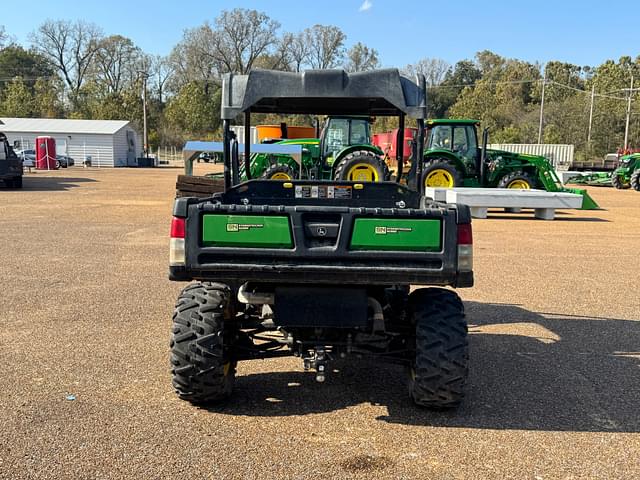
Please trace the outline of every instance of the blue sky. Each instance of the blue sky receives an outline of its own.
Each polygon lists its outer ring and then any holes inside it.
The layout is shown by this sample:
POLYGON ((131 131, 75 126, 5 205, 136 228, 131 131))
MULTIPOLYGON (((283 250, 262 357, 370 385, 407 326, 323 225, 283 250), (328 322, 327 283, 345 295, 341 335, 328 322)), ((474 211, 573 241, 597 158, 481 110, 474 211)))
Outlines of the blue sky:
POLYGON ((596 65, 607 59, 618 59, 621 55, 640 56, 640 38, 635 32, 640 16, 640 0, 585 1, 539 0, 535 2, 450 0, 429 1, 411 0, 396 1, 370 0, 272 0, 268 1, 248 0, 225 1, 219 0, 183 0, 166 2, 145 0, 107 0, 99 2, 88 0, 31 0, 28 11, 13 0, 2 0, 3 7, 0 22, 21 43, 27 45, 29 32, 46 19, 85 19, 101 26, 107 34, 120 34, 128 37, 149 53, 165 54, 180 40, 183 30, 214 19, 221 10, 242 7, 263 11, 282 24, 282 31, 299 31, 315 23, 338 25, 347 35, 347 46, 359 41, 378 50, 383 66, 403 66, 425 57, 437 57, 452 63, 473 56, 476 51, 488 49, 504 56, 542 62, 554 59, 582 65, 596 65))

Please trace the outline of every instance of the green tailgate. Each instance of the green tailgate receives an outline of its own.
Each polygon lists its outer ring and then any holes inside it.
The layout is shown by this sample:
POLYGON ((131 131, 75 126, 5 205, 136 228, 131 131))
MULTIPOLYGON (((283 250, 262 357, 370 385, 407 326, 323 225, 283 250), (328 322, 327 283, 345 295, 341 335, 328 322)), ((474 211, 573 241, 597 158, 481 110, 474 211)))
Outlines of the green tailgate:
POLYGON ((287 216, 267 216, 251 215, 245 216, 220 214, 222 215, 203 215, 203 223, 202 240, 204 246, 212 246, 248 248, 252 247, 273 248, 293 248, 289 220, 287 216))
POLYGON ((351 250, 389 250, 412 251, 441 251, 441 221, 437 219, 381 219, 359 218, 355 220, 351 243, 351 250))

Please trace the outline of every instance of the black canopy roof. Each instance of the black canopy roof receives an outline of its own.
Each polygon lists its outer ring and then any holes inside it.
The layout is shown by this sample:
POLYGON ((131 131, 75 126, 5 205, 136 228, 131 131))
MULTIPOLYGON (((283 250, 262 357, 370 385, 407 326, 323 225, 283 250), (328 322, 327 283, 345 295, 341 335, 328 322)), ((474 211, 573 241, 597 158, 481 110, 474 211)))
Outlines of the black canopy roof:
POLYGON ((245 112, 294 114, 347 115, 360 115, 383 116, 398 115, 402 112, 411 118, 422 119, 426 118, 425 88, 400 75, 398 69, 387 69, 349 74, 342 70, 313 70, 297 73, 257 69, 250 71, 248 75, 226 74, 223 79, 221 118, 231 120, 245 112))

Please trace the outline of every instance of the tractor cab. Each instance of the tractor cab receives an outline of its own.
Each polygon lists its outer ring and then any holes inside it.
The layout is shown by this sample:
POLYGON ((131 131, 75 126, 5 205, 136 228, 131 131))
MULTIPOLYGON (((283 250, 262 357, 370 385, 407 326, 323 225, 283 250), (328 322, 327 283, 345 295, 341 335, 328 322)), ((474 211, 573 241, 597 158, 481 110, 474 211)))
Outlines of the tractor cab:
POLYGON ((327 118, 323 127, 320 138, 323 160, 329 165, 333 165, 337 153, 350 146, 371 145, 370 120, 368 117, 341 117, 332 116, 327 118))
POLYGON ((427 121, 427 151, 433 151, 444 150, 454 153, 464 164, 465 170, 471 172, 475 172, 481 157, 481 150, 478 145, 477 130, 477 126, 480 122, 476 120, 444 119, 435 119, 427 121))

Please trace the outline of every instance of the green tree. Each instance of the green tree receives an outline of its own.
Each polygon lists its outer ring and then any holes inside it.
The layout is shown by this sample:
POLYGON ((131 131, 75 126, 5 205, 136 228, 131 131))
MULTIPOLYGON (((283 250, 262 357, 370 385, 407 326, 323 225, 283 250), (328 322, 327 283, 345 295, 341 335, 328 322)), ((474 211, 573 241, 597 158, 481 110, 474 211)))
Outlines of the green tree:
POLYGON ((0 110, 5 117, 29 117, 33 115, 33 108, 34 102, 33 95, 30 89, 20 77, 16 77, 7 85, 3 92, 2 101, 0 104, 0 110))
POLYGON ((465 87, 472 86, 481 78, 481 74, 480 70, 476 64, 468 59, 457 62, 453 70, 449 68, 445 75, 444 80, 438 85, 429 88, 428 95, 428 104, 430 115, 437 118, 445 117, 448 113, 450 108, 454 105, 458 97, 465 87))
POLYGON ((473 86, 465 87, 450 110, 451 115, 457 117, 469 117, 481 120, 484 126, 491 128, 493 139, 508 137, 514 141, 521 142, 530 142, 534 140, 531 136, 531 113, 533 109, 532 101, 533 87, 540 78, 538 66, 514 59, 507 59, 488 51, 481 51, 476 56, 476 65, 482 76, 473 86))
POLYGON ((177 95, 170 100, 165 111, 166 120, 185 133, 199 136, 211 134, 219 128, 220 124, 219 115, 221 100, 221 92, 219 88, 208 87, 200 82, 190 82, 180 89, 177 95))
MULTIPOLYGON (((21 77, 28 86, 33 87, 37 79, 43 77, 48 78, 54 75, 53 67, 46 58, 34 51, 25 49, 17 45, 12 45, 0 50, 0 68, 1 76, 5 78, 10 78, 21 77)), ((3 85, 0 81, 0 92, 3 85)))
POLYGON ((36 81, 33 89, 34 93, 33 98, 33 114, 38 117, 45 118, 56 118, 63 117, 65 113, 63 104, 61 100, 63 93, 63 88, 58 78, 53 77, 51 78, 40 78, 36 81))

